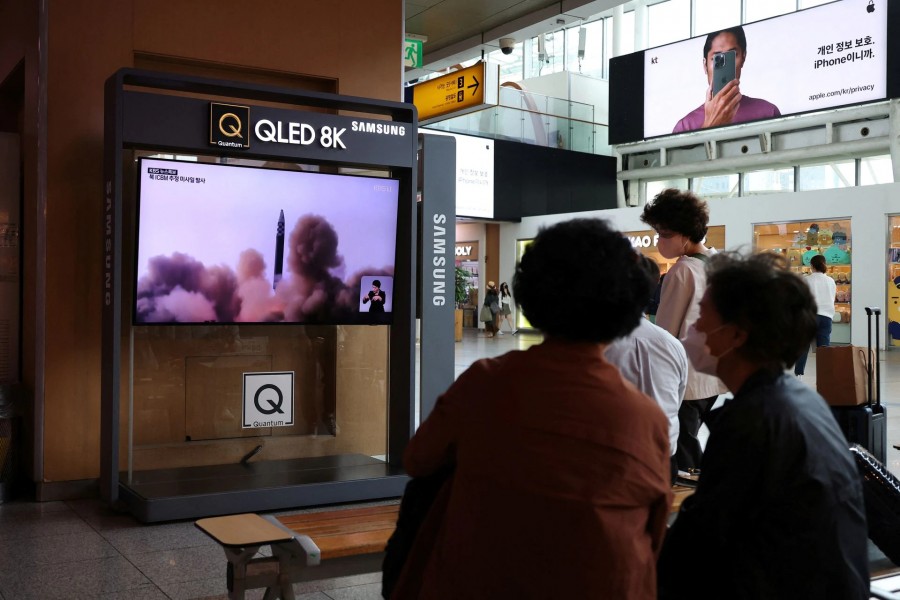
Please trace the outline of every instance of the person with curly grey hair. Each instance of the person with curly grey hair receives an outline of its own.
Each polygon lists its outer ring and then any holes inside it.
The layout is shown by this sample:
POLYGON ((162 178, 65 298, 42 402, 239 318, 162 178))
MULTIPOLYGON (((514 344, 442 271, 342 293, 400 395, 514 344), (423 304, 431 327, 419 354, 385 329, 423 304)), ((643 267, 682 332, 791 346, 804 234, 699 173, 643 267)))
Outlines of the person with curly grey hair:
POLYGON ((410 476, 425 477, 452 465, 452 481, 439 493, 419 533, 392 598, 542 599, 554 597, 656 599, 655 559, 664 534, 671 496, 667 419, 656 403, 627 381, 603 355, 609 342, 635 329, 653 287, 628 239, 600 219, 575 219, 541 230, 518 264, 513 281, 513 294, 528 321, 545 335, 543 343, 472 364, 440 398, 405 450, 404 465, 410 476), (607 276, 600 278, 585 265, 605 265, 607 276), (566 307, 560 307, 558 290, 566 290, 566 307))
POLYGON ((861 482, 846 441, 823 398, 787 371, 816 333, 816 308, 809 288, 799 276, 789 271, 783 256, 767 253, 746 257, 722 253, 712 258, 699 316, 684 341, 688 356, 696 370, 719 377, 735 396, 714 412, 696 493, 684 501, 678 516, 666 538, 658 570, 660 598, 745 598, 749 599, 830 598, 861 600, 869 597, 867 531, 861 482), (702 565, 701 576, 693 577, 698 565, 702 565))

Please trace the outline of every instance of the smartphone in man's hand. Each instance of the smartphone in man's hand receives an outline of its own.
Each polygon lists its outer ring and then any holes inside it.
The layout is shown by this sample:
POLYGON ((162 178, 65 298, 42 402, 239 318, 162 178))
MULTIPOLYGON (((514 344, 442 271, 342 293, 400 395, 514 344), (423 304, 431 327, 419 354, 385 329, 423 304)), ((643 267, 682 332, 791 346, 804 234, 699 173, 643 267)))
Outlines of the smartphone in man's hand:
POLYGON ((729 82, 735 79, 735 72, 736 52, 732 49, 731 51, 715 53, 713 59, 712 95, 714 96, 729 82))

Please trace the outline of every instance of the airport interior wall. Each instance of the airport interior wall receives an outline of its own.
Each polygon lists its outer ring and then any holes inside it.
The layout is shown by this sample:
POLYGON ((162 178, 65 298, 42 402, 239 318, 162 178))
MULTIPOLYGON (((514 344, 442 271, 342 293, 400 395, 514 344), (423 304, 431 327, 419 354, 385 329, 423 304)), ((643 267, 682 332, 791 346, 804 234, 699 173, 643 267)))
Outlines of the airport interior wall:
POLYGON ((51 500, 91 490, 100 470, 100 342, 102 247, 103 84, 107 77, 122 67, 136 67, 398 101, 402 82, 402 3, 385 0, 349 0, 338 3, 293 2, 286 0, 267 2, 265 11, 243 0, 191 1, 160 4, 151 0, 24 0, 0 4, 0 82, 6 83, 17 70, 24 70, 21 89, 13 89, 17 123, 0 122, 5 130, 18 129, 22 139, 24 204, 23 251, 24 255, 23 380, 35 396, 30 412, 29 471, 37 486, 37 500, 51 500))

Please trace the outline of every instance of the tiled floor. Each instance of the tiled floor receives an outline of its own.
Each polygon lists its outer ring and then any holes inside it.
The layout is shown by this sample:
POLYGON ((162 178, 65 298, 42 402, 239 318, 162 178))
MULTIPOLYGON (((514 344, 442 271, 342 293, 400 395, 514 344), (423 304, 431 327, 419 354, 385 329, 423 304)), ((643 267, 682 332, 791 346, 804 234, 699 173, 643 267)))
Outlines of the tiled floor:
MULTIPOLYGON (((21 501, 0 504, 0 600, 99 598, 103 599, 152 600, 206 598, 226 598, 224 552, 190 522, 142 525, 130 517, 113 512, 96 499, 37 504, 21 501)), ((294 585, 299 600, 376 600, 380 598, 380 572, 363 575, 328 578, 294 585)), ((467 331, 464 341, 457 345, 456 368, 457 375, 479 358, 498 355, 517 348, 524 348, 541 341, 538 336, 525 334, 482 338, 473 331, 467 331)), ((883 354, 884 396, 888 401, 888 441, 900 443, 900 351, 883 354)), ((900 451, 889 448, 889 466, 895 474, 900 474, 900 451)), ((815 355, 811 355, 805 382, 814 387, 815 355)), ((263 595, 259 589, 247 594, 249 598, 258 599, 263 595)), ((874 551, 873 561, 885 561, 874 551)))

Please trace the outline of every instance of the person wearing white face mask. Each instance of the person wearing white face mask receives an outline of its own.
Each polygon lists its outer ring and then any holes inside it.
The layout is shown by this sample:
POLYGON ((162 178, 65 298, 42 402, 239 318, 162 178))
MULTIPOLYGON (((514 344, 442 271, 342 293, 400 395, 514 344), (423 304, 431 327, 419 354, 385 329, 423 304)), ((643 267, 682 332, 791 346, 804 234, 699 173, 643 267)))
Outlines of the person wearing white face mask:
MULTIPOLYGON (((718 363, 721 356, 715 356, 710 353, 707 343, 708 334, 698 330, 695 322, 688 330, 685 339, 681 340, 683 346, 691 364, 696 371, 713 376, 717 376, 718 363)), ((713 334, 719 331, 724 325, 708 333, 713 334)), ((730 351, 732 349, 727 349, 726 353, 730 351)))
MULTIPOLYGON (((658 235, 657 248, 661 255, 668 259, 678 259, 664 277, 655 323, 677 338, 684 339, 699 314, 699 303, 706 286, 705 264, 716 251, 703 245, 706 234, 709 215, 706 203, 691 192, 675 189, 667 189, 660 192, 644 209, 640 219, 656 230, 658 235)), ((698 435, 701 424, 719 395, 726 391, 724 385, 716 378, 689 367, 688 380, 683 401, 678 411, 679 431, 675 461, 680 471, 696 471, 701 466, 702 450, 698 435)))
POLYGON ((700 304, 700 315, 683 343, 696 370, 717 375, 735 396, 714 413, 696 492, 683 503, 678 517, 666 537, 658 565, 659 598, 767 598, 839 598, 849 600, 868 598, 869 583, 866 521, 860 479, 846 442, 823 397, 787 372, 816 333, 816 307, 805 281, 787 269, 782 256, 768 253, 745 257, 721 253, 710 260, 707 287, 700 304), (684 577, 699 565, 704 565, 701 577, 684 577))

